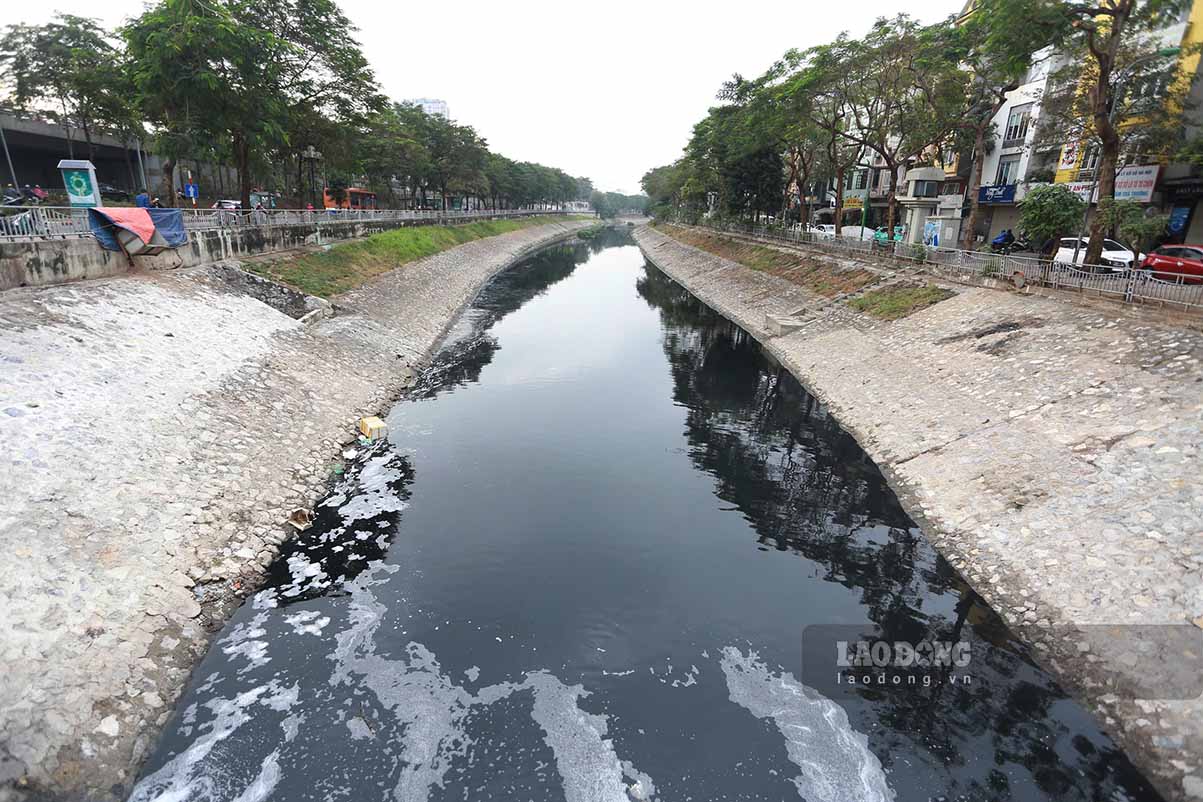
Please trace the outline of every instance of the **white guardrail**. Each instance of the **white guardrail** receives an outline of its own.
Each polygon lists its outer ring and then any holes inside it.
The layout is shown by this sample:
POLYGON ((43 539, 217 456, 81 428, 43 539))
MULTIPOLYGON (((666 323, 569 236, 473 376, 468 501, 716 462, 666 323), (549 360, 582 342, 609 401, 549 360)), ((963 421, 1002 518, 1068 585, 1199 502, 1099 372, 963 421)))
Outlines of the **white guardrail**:
POLYGON ((972 284, 974 279, 993 278, 1007 281, 1020 286, 1033 285, 1106 297, 1130 303, 1153 303, 1203 313, 1203 276, 1192 274, 1173 274, 1158 270, 1119 268, 1108 266, 1073 265, 1030 256, 968 251, 901 242, 879 244, 873 240, 825 237, 815 232, 747 225, 725 225, 703 224, 703 228, 802 245, 836 255, 858 255, 890 258, 919 266, 925 271, 954 280, 972 284))
MULTIPOLYGON (((568 211, 551 209, 450 211, 339 209, 282 209, 260 210, 194 209, 182 208, 185 229, 192 231, 258 226, 304 225, 355 222, 385 222, 419 220, 441 223, 476 219, 505 218, 569 213, 568 211)), ((85 208, 30 206, 5 209, 0 215, 0 239, 47 239, 92 236, 85 208)))

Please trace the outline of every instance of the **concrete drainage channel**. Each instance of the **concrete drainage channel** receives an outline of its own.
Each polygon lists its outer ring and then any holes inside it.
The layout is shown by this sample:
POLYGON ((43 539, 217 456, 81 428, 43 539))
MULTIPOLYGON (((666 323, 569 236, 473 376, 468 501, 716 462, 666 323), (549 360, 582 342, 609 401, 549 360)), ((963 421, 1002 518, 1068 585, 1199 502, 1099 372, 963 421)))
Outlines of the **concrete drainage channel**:
POLYGON ((720 313, 745 328, 818 398, 870 454, 933 544, 1066 685, 1074 690, 1169 800, 1203 800, 1203 703, 1198 684, 1203 604, 1199 566, 1203 564, 1203 490, 1196 470, 1203 375, 1203 335, 1116 306, 1096 309, 1033 295, 965 286, 955 296, 904 319, 878 322, 837 304, 800 322, 799 307, 818 310, 826 303, 796 286, 677 241, 654 229, 642 228, 634 235, 648 259, 720 313), (1150 695, 1111 689, 1141 673, 1165 682, 1150 695), (1166 631, 1177 640, 1173 658, 1152 664, 1140 654, 1157 654, 1166 631))
POLYGON ((458 312, 492 276, 541 248, 574 235, 589 223, 564 221, 474 241, 386 273, 331 304, 242 270, 237 263, 0 293, 0 352, 10 379, 0 420, 0 449, 10 470, 0 471, 0 490, 15 515, 0 521, 0 536, 20 547, 0 569, 0 640, 6 647, 0 701, 0 799, 121 798, 213 632, 252 589, 291 532, 290 515, 320 499, 347 448, 358 448, 358 421, 388 407, 401 393, 458 312))

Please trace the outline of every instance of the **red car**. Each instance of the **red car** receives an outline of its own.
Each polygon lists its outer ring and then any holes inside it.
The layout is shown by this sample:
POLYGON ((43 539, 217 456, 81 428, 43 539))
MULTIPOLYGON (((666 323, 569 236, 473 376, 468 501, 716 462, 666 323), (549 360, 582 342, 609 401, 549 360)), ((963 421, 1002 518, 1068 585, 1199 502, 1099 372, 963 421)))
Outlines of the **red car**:
POLYGON ((1153 271, 1155 277, 1163 280, 1194 284, 1203 282, 1203 245, 1163 245, 1144 257, 1140 268, 1153 271))

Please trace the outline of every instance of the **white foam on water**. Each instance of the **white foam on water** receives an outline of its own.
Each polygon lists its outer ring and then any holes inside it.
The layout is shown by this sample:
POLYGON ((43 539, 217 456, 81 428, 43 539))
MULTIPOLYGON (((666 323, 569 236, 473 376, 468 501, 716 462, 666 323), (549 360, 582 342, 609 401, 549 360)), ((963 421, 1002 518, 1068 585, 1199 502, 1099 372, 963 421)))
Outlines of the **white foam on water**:
POLYGON ((350 737, 354 740, 370 739, 374 738, 374 734, 371 729, 363 718, 356 716, 346 721, 345 724, 350 732, 350 737))
POLYGON ((280 779, 281 773, 278 761, 279 755, 279 750, 275 750, 264 759, 258 775, 232 802, 262 802, 268 798, 280 779))
POLYGON ((318 611, 308 610, 285 616, 284 621, 292 627, 295 634, 310 634, 320 636, 323 630, 331 621, 330 617, 321 615, 318 611))
POLYGON ((810 802, 886 802, 895 799, 879 760, 868 748, 866 736, 853 729, 844 710, 833 701, 802 685, 789 672, 771 673, 754 650, 745 655, 735 647, 724 647, 720 661, 727 683, 730 699, 759 718, 772 719, 783 736, 788 756, 802 772, 794 780, 800 797, 810 802))
POLYGON ((211 751, 253 717, 251 709, 257 703, 282 711, 295 703, 299 694, 296 686, 286 690, 273 682, 258 686, 229 699, 217 698, 203 704, 214 714, 213 720, 200 726, 202 733, 184 750, 138 784, 129 796, 129 802, 227 802, 232 799, 242 802, 256 802, 265 798, 279 779, 278 754, 274 752, 265 758, 257 776, 243 791, 236 795, 232 793, 233 778, 206 772, 204 763, 211 751))
POLYGON ((656 789, 651 777, 640 771, 628 760, 622 760, 621 764, 625 776, 632 781, 628 791, 629 798, 640 802, 651 802, 654 798, 656 789))
POLYGON ((529 674, 522 686, 533 689, 535 697, 532 717, 544 730, 546 742, 553 752, 562 781, 566 802, 629 802, 623 767, 607 735, 607 721, 605 716, 586 712, 580 709, 577 701, 588 693, 580 685, 568 686, 549 673, 541 671, 529 674))
POLYGON ((472 695, 452 682, 442 671, 434 655, 421 644, 408 643, 405 659, 389 659, 374 653, 374 636, 385 609, 369 588, 378 582, 376 572, 389 569, 377 564, 345 586, 351 597, 349 608, 350 625, 336 636, 337 645, 331 658, 337 663, 330 684, 346 683, 369 688, 402 726, 399 757, 402 768, 392 797, 399 802, 425 802, 433 785, 441 787, 453 759, 466 753, 468 742, 462 724, 472 702, 472 695))
POLYGON ((267 655, 268 647, 265 626, 268 615, 266 611, 261 611, 248 621, 238 624, 231 633, 219 642, 223 653, 230 657, 241 656, 247 660, 247 665, 238 670, 238 674, 266 665, 272 659, 267 655))
POLYGON ((407 507, 407 503, 390 489, 390 484, 397 483, 404 478, 403 472, 395 467, 389 467, 388 463, 394 456, 388 452, 368 458, 358 476, 358 485, 353 496, 338 508, 342 526, 348 526, 357 521, 370 519, 384 513, 399 513, 407 507))
MULTIPOLYGON (((522 683, 498 683, 473 694, 444 674, 434 654, 421 644, 409 642, 404 659, 391 659, 375 654, 374 636, 385 610, 371 590, 379 566, 374 566, 346 585, 352 599, 349 608, 350 626, 336 636, 337 645, 331 657, 337 664, 330 684, 346 683, 369 688, 403 727, 400 742, 401 773, 392 797, 399 802, 426 802, 432 787, 444 788, 444 778, 455 760, 468 757, 472 743, 463 724, 473 708, 493 704, 520 690, 531 689, 534 698, 532 719, 542 727, 545 743, 553 750, 567 802, 628 802, 632 799, 651 800, 655 788, 651 778, 619 760, 607 731, 607 717, 582 711, 577 700, 588 694, 581 685, 568 686, 546 671, 528 673, 522 683), (633 780, 629 788, 623 777, 633 780)), ((480 671, 474 667, 466 672, 473 682, 480 671)))

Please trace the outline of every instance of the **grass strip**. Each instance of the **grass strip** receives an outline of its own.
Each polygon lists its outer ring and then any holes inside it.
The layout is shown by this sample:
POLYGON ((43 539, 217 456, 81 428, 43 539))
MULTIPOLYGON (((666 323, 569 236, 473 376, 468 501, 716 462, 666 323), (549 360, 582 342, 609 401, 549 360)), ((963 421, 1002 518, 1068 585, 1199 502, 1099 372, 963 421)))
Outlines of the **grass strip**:
POLYGON ((535 226, 590 218, 578 214, 555 218, 539 217, 478 221, 461 225, 410 226, 373 234, 364 239, 337 244, 329 249, 286 259, 251 263, 246 266, 252 272, 318 297, 328 298, 350 290, 385 272, 425 257, 433 255, 468 242, 535 226))
POLYGON ((849 306, 859 311, 883 320, 894 320, 906 317, 920 310, 952 297, 955 293, 947 289, 930 285, 900 284, 869 291, 859 298, 852 299, 848 302, 849 306))

